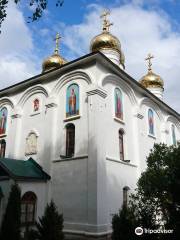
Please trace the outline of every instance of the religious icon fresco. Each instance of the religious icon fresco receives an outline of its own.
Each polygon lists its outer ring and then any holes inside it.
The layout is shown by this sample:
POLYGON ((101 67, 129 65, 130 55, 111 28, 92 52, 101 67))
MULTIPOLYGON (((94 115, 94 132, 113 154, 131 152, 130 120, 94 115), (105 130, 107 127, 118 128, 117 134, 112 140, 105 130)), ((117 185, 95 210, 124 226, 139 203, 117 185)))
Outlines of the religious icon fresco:
POLYGON ((33 103, 34 104, 33 108, 34 106, 34 112, 40 111, 39 110, 39 99, 35 99, 33 103))
POLYGON ((72 84, 67 88, 66 99, 66 117, 70 117, 75 115, 79 115, 79 86, 76 84, 72 84))
POLYGON ((154 135, 154 114, 151 108, 150 110, 149 108, 148 113, 148 119, 149 129, 149 133, 150 135, 154 135))
POLYGON ((176 145, 176 140, 175 127, 173 124, 171 127, 172 137, 173 146, 174 145, 176 145))
POLYGON ((114 93, 115 101, 115 117, 120 119, 123 120, 123 111, 122 98, 122 94, 120 90, 121 89, 116 88, 114 93))
POLYGON ((8 113, 7 108, 2 108, 0 111, 0 134, 5 134, 6 132, 7 119, 7 115, 8 113))

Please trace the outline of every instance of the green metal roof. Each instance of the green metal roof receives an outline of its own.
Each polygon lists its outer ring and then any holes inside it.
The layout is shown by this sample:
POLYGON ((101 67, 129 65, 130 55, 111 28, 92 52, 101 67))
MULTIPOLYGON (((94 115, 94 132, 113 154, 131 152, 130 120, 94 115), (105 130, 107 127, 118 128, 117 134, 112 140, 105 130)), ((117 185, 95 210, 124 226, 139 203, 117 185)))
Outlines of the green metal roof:
POLYGON ((0 166, 11 178, 16 179, 22 180, 24 179, 45 180, 45 181, 50 179, 50 177, 42 168, 36 161, 31 158, 27 160, 21 160, 6 158, 0 158, 0 166))

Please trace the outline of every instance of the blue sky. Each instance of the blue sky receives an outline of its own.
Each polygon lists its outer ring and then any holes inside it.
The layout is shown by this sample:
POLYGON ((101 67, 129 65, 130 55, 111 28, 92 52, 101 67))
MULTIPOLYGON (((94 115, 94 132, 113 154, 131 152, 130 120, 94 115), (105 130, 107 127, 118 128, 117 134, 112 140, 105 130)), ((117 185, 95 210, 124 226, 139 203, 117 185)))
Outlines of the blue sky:
POLYGON ((161 75, 165 83, 165 101, 175 109, 180 112, 179 100, 180 82, 180 13, 180 0, 93 0, 64 0, 63 7, 55 7, 55 0, 49 1, 49 5, 43 16, 39 21, 27 24, 27 21, 33 10, 23 3, 19 6, 10 3, 8 10, 8 17, 4 23, 0 37, 0 79, 4 79, 0 82, 0 88, 16 83, 41 72, 41 65, 44 58, 52 54, 54 49, 54 38, 57 31, 62 35, 61 54, 69 61, 89 53, 90 42, 93 37, 101 32, 101 21, 99 17, 103 9, 107 8, 111 10, 110 20, 114 23, 110 31, 119 38, 126 58, 126 71, 138 81, 147 71, 147 67, 144 59, 149 52, 155 55, 153 62, 153 69, 156 73, 161 75))

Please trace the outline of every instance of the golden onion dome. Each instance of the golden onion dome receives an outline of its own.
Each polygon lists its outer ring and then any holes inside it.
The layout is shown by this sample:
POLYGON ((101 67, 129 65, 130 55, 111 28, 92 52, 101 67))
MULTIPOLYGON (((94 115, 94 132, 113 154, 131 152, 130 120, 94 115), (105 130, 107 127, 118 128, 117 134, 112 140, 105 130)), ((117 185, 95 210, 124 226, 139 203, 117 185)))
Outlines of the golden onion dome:
POLYGON ((91 40, 90 49, 93 52, 101 50, 112 49, 113 49, 119 52, 119 53, 121 52, 121 48, 120 41, 114 36, 108 32, 104 32, 96 36, 91 40))
POLYGON ((111 34, 109 31, 110 26, 114 24, 110 23, 107 17, 110 13, 109 11, 105 10, 101 16, 102 19, 103 17, 103 24, 102 33, 96 36, 91 40, 90 47, 90 51, 92 52, 104 50, 113 50, 117 51, 120 55, 120 57, 119 61, 123 66, 125 68, 124 64, 125 62, 125 58, 123 53, 121 50, 121 44, 118 38, 111 34))
POLYGON ((164 86, 164 82, 160 76, 156 74, 151 71, 149 71, 146 75, 141 78, 139 82, 146 88, 163 88, 164 86))
POLYGON ((148 57, 144 60, 148 61, 148 73, 144 76, 141 78, 139 82, 146 88, 162 88, 163 90, 164 86, 164 82, 162 78, 158 75, 153 72, 151 67, 152 67, 151 59, 155 57, 150 54, 148 54, 148 57))
POLYGON ((42 72, 45 72, 50 70, 55 69, 63 65, 68 62, 65 59, 59 55, 59 39, 61 38, 59 34, 57 34, 55 39, 56 43, 56 47, 53 55, 45 59, 42 64, 42 72))
POLYGON ((42 72, 45 72, 50 70, 53 69, 57 68, 65 64, 66 63, 68 62, 58 54, 56 53, 53 54, 53 55, 47 58, 43 61, 42 68, 42 72))

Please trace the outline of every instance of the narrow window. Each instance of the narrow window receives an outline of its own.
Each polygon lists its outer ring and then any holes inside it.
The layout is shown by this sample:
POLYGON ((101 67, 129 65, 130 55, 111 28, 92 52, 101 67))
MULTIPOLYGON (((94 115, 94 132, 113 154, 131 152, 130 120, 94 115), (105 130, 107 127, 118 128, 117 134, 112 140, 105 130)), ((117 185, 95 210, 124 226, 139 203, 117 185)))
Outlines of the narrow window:
POLYGON ((32 192, 26 192, 23 196, 21 200, 21 223, 24 225, 34 224, 35 220, 35 215, 37 199, 36 195, 32 192))
POLYGON ((66 156, 68 157, 72 157, 74 155, 75 149, 75 128, 74 124, 68 124, 66 127, 66 156))
POLYGON ((149 108, 148 113, 148 118, 149 132, 150 135, 154 135, 154 114, 151 108, 150 110, 149 108))
POLYGON ((6 141, 4 139, 0 141, 0 156, 1 158, 5 157, 6 145, 6 141))
POLYGON ((115 105, 115 117, 120 119, 123 120, 123 110, 122 97, 122 93, 119 88, 116 88, 114 93, 115 105))
POLYGON ((2 108, 0 111, 0 134, 5 134, 6 133, 7 121, 7 117, 8 113, 7 108, 2 108))
POLYGON ((124 160, 124 131, 125 130, 121 129, 119 131, 119 146, 120 160, 124 160))
POLYGON ((131 189, 127 186, 126 185, 123 189, 123 203, 126 207, 128 203, 128 191, 131 189))
POLYGON ((176 140, 175 127, 176 126, 172 125, 171 126, 172 140, 173 145, 176 145, 176 140))

